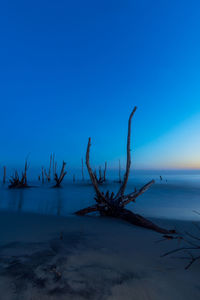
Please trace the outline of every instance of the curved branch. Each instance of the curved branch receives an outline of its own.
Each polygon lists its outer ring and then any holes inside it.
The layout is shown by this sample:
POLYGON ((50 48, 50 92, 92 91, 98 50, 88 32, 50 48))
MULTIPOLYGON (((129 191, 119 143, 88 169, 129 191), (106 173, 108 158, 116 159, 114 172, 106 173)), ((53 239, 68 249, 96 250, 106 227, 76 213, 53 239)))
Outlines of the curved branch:
POLYGON ((122 196, 123 196, 128 180, 129 175, 130 171, 131 162, 130 147, 131 129, 131 124, 132 118, 137 108, 138 107, 134 107, 134 108, 130 115, 128 123, 128 128, 127 145, 127 154, 126 171, 124 177, 124 179, 120 188, 115 198, 116 199, 122 196))
POLYGON ((106 202, 104 197, 99 189, 97 181, 95 175, 94 175, 90 166, 89 158, 90 154, 91 140, 91 138, 89 138, 87 147, 86 158, 86 163, 89 175, 92 182, 94 188, 97 195, 97 198, 104 200, 106 202))
POLYGON ((77 215, 83 216, 83 215, 93 212, 97 211, 98 209, 96 205, 92 206, 90 206, 86 208, 80 210, 74 213, 77 215))
POLYGON ((62 167, 59 178, 56 171, 54 175, 55 182, 56 180, 56 185, 53 187, 60 187, 60 185, 64 178, 67 173, 65 170, 66 164, 67 163, 63 161, 62 167))
POLYGON ((122 204, 124 206, 128 204, 132 201, 135 201, 136 198, 142 194, 148 189, 151 188, 149 187, 155 183, 154 179, 153 181, 152 179, 150 182, 145 185, 138 191, 125 196, 124 196, 122 204))

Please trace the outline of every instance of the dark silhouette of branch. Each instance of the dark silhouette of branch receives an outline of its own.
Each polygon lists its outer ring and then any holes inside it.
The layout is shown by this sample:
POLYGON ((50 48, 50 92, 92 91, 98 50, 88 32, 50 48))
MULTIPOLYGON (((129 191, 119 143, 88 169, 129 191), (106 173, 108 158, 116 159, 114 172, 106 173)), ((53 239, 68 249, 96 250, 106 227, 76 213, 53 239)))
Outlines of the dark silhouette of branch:
POLYGON ((24 172, 22 172, 22 176, 20 180, 20 178, 17 171, 16 171, 14 176, 11 177, 9 181, 10 183, 10 185, 8 186, 10 189, 17 188, 25 188, 29 187, 27 183, 27 172, 29 168, 29 166, 27 160, 25 161, 24 172))
POLYGON ((123 196, 128 180, 129 175, 130 171, 131 162, 130 147, 131 129, 131 124, 132 118, 135 113, 137 109, 135 106, 129 118, 128 124, 128 128, 127 145, 127 156, 126 171, 124 177, 124 179, 120 188, 115 198, 118 198, 123 196))
POLYGON ((59 177, 57 173, 56 172, 54 178, 56 182, 56 185, 53 187, 60 187, 61 183, 62 182, 64 178, 67 173, 65 170, 66 164, 63 160, 63 162, 61 170, 60 175, 59 177))
MULTIPOLYGON (((155 224, 149 220, 124 208, 128 203, 135 200, 139 196, 145 192, 154 182, 154 179, 144 186, 138 191, 135 190, 134 193, 129 194, 124 197, 124 192, 126 187, 129 175, 131 163, 130 150, 131 124, 131 120, 136 110, 136 106, 131 113, 128 124, 127 150, 127 159, 125 176, 120 188, 115 196, 113 192, 107 191, 105 195, 99 188, 96 172, 92 171, 89 160, 90 156, 91 138, 89 138, 87 147, 86 158, 86 163, 89 175, 94 188, 96 194, 95 197, 96 205, 90 206, 86 208, 80 210, 75 213, 78 215, 84 215, 89 213, 98 211, 102 217, 103 216, 112 217, 122 219, 132 224, 153 230, 165 234, 172 234, 176 232, 173 230, 168 230, 160 227, 155 224)), ((104 176, 102 176, 101 167, 99 170, 99 177, 105 179, 106 175, 107 164, 105 164, 104 176)))

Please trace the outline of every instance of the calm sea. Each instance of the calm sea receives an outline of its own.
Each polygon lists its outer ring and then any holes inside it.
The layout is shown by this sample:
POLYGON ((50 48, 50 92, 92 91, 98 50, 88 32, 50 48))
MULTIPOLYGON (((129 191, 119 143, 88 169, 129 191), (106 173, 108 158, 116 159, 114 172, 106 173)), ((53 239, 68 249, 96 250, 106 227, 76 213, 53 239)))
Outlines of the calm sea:
MULTIPOLYGON (((162 182, 158 174, 147 174, 138 174, 134 177, 130 178, 126 191, 128 193, 132 192, 135 188, 139 188, 150 180, 155 179, 156 183, 144 194, 139 197, 136 202, 129 204, 128 208, 139 214, 145 215, 147 217, 152 217, 176 219, 200 220, 200 216, 194 211, 200 211, 200 174, 164 174, 162 182)), ((56 215, 61 216, 72 215, 77 210, 93 204, 94 190, 88 179, 84 181, 80 180, 74 183, 70 179, 63 182, 62 188, 56 189, 52 188, 53 183, 43 185, 38 182, 30 182, 34 187, 29 189, 19 190, 9 190, 6 185, 0 187, 0 210, 23 212, 29 212, 41 214, 56 215)), ((111 190, 116 193, 120 185, 112 180, 109 180, 99 187, 104 191, 111 190)))

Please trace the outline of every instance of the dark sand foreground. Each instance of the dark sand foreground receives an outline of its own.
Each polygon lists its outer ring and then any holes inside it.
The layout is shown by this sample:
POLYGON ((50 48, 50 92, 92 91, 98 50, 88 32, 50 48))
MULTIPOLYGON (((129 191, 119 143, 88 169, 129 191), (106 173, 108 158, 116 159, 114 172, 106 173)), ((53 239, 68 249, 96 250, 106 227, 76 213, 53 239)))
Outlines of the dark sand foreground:
MULTIPOLYGON (((121 221, 96 217, 61 217, 41 216, 29 214, 20 214, 0 212, 0 299, 4 300, 83 299, 101 299, 168 300, 200 299, 200 283, 199 279, 200 269, 200 264, 196 263, 188 271, 184 270, 186 260, 176 258, 184 255, 176 255, 163 258, 159 257, 167 251, 178 247, 177 241, 166 241, 157 243, 163 236, 157 233, 133 226, 121 221)), ((156 220, 160 225, 181 230, 193 230, 194 226, 191 222, 156 220)))

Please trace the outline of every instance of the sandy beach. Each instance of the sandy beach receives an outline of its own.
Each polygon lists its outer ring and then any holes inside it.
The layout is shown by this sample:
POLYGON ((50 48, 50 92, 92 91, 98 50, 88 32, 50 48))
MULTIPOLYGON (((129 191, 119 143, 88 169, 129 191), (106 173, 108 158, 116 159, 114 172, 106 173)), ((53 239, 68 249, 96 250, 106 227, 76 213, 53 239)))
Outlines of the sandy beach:
MULTIPOLYGON (((47 216, 25 213, 0 212, 0 299, 4 300, 69 299, 105 299, 170 300, 199 299, 200 291, 199 274, 200 264, 195 264, 188 270, 183 269, 187 261, 179 258, 186 255, 176 254, 162 258, 162 254, 180 246, 177 241, 162 241, 162 235, 152 231, 133 226, 118 220, 93 216, 89 217, 63 217, 47 216)), ((160 225, 183 232, 186 230, 193 231, 195 226, 192 222, 167 220, 154 220, 160 225)))

